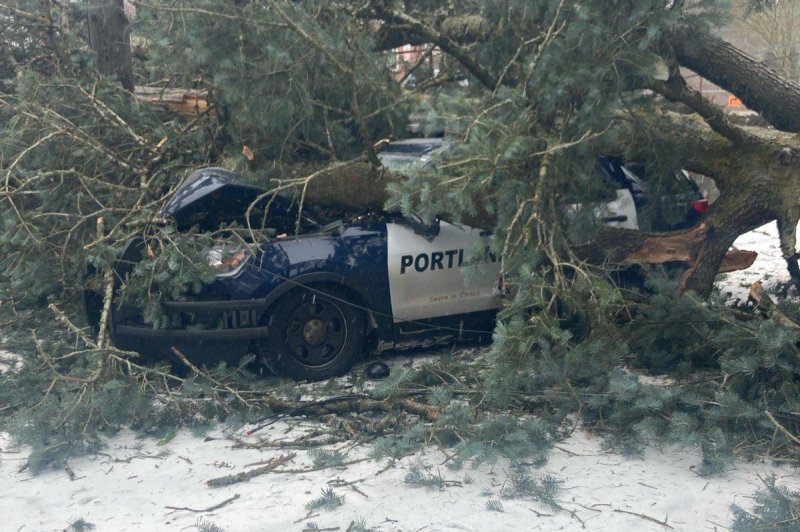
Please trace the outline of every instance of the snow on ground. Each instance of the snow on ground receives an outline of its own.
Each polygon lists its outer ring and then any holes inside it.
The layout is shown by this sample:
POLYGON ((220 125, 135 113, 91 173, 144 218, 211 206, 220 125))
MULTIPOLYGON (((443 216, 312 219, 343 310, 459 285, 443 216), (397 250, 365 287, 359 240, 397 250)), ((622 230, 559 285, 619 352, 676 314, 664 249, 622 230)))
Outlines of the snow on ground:
POLYGON ((22 359, 19 355, 0 349, 0 373, 8 371, 13 371, 16 367, 17 369, 22 362, 22 359))
MULTIPOLYGON (((447 456, 435 450, 404 459, 387 468, 387 461, 366 460, 369 446, 338 446, 349 466, 310 471, 314 461, 306 451, 267 447, 259 449, 235 448, 235 436, 219 429, 203 437, 183 430, 168 442, 139 438, 127 431, 109 439, 106 449, 96 455, 70 460, 68 470, 47 470, 36 476, 23 469, 28 451, 14 447, 6 434, 0 435, 0 531, 62 531, 78 517, 96 525, 95 530, 120 532, 197 530, 199 522, 212 523, 229 532, 325 530, 346 531, 359 522, 380 532, 456 532, 510 530, 686 531, 727 529, 731 521, 729 504, 751 506, 751 496, 761 485, 759 478, 775 473, 780 484, 800 490, 800 473, 793 469, 764 463, 739 463, 722 477, 703 478, 695 472, 700 459, 697 450, 671 447, 647 449, 644 459, 628 458, 603 450, 599 439, 579 430, 554 450, 542 473, 549 472, 563 482, 559 501, 566 511, 556 512, 531 500, 505 499, 500 495, 510 476, 506 462, 453 472, 443 465, 447 456), (296 454, 272 472, 253 477, 250 481, 217 488, 207 487, 207 480, 252 470, 289 453, 296 454), (405 483, 405 476, 415 464, 448 481, 445 488, 428 491, 405 483), (306 505, 329 488, 344 498, 344 504, 333 510, 307 510, 306 505), (489 500, 501 501, 502 512, 487 509, 489 500)), ((759 258, 750 270, 729 274, 719 281, 720 290, 744 301, 749 284, 762 278, 768 288, 788 277, 778 246, 775 227, 772 223, 738 239, 737 247, 759 252, 759 258)), ((250 436, 247 441, 292 439, 309 429, 307 422, 280 421, 250 436)))
MULTIPOLYGON (((1 443, 0 529, 7 531, 61 531, 77 517, 93 523, 98 531, 131 531, 192 530, 200 518, 229 531, 301 531, 315 524, 321 529, 346 531, 354 521, 377 531, 414 531, 573 530, 658 531, 671 530, 722 530, 730 523, 728 505, 734 502, 747 506, 749 496, 759 487, 758 476, 777 474, 781 483, 800 486, 800 473, 766 464, 739 464, 723 477, 703 478, 694 473, 698 454, 674 448, 648 450, 644 459, 627 458, 601 450, 599 440, 579 431, 556 449, 544 469, 563 481, 560 502, 566 511, 556 512, 533 501, 501 498, 500 493, 510 474, 504 463, 453 472, 441 465, 446 456, 435 451, 401 461, 385 471, 386 462, 367 460, 343 467, 311 472, 290 472, 312 466, 307 452, 276 449, 237 449, 225 435, 216 432, 210 440, 183 431, 163 446, 152 439, 139 440, 129 431, 111 439, 107 449, 98 455, 69 461, 73 479, 66 470, 48 470, 36 476, 18 470, 25 460, 25 453, 1 443), (267 460, 292 453, 298 455, 273 472, 254 477, 251 481, 218 488, 206 487, 207 480, 254 469, 267 460), (440 490, 411 487, 403 481, 409 468, 420 461, 452 484, 440 490), (345 502, 338 509, 308 511, 305 506, 330 486, 345 502), (489 511, 486 502, 499 499, 503 512, 489 511), (227 501, 223 507, 205 511, 227 501)), ((264 438, 290 437, 304 428, 281 422, 264 431, 264 438)), ((368 447, 350 449, 346 461, 365 457, 368 447)))
MULTIPOLYGON (((745 302, 748 297, 749 288, 752 283, 761 280, 767 290, 779 283, 789 281, 789 276, 785 262, 780 251, 777 227, 776 223, 772 222, 739 237, 734 243, 734 247, 744 250, 755 251, 759 254, 752 266, 745 270, 723 274, 718 277, 717 284, 722 294, 728 300, 745 302)), ((797 235, 800 239, 800 231, 797 235)))

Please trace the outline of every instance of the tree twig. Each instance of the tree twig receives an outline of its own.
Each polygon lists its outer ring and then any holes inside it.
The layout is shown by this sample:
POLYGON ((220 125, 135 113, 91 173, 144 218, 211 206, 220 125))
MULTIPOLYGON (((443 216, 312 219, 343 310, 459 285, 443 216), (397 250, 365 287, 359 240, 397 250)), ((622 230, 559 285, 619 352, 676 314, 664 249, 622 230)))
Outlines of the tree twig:
POLYGON ((240 494, 235 494, 235 495, 217 504, 207 508, 203 509, 194 509, 186 507, 181 507, 165 506, 165 508, 170 509, 176 511, 188 511, 192 512, 201 513, 210 512, 216 510, 225 506, 240 498, 240 494))
POLYGON ((248 408, 252 407, 251 402, 246 399, 236 390, 227 384, 212 377, 208 372, 201 369, 188 360, 186 356, 181 351, 174 347, 172 347, 172 351, 179 359, 183 363, 196 375, 204 377, 216 385, 224 389, 238 400, 245 406, 248 408))
POLYGON ((290 453, 274 458, 265 465, 256 469, 222 477, 211 479, 206 482, 207 487, 222 487, 241 482, 246 482, 257 476, 267 473, 275 469, 279 466, 290 461, 296 457, 296 453, 290 453))
POLYGON ((639 513, 613 508, 613 511, 617 513, 622 513, 636 516, 660 525, 666 528, 670 529, 674 529, 673 527, 666 523, 666 521, 661 521, 647 515, 639 513))

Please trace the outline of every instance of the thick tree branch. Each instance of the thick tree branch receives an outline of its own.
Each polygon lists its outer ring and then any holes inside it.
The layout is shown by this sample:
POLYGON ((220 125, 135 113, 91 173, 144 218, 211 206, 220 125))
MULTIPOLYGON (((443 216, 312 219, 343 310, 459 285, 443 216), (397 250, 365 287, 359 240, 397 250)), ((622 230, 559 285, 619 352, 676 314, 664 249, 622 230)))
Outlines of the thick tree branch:
POLYGON ((713 130, 737 144, 741 144, 747 141, 755 141, 755 137, 750 136, 742 129, 732 125, 721 108, 708 101, 701 93, 690 88, 681 74, 679 65, 671 52, 666 58, 669 70, 669 76, 666 81, 652 79, 646 84, 648 88, 663 96, 670 101, 683 103, 699 114, 713 130))
POLYGON ((497 78, 475 59, 466 47, 456 42, 444 33, 404 12, 388 7, 383 0, 375 0, 370 4, 377 17, 385 22, 402 26, 420 37, 422 42, 438 45, 442 50, 450 55, 455 59, 466 69, 483 85, 493 91, 498 82, 497 78))
MULTIPOLYGON (((434 23, 424 22, 430 26, 434 27, 449 39, 456 43, 463 45, 484 41, 491 36, 491 26, 485 18, 476 14, 467 14, 463 15, 455 15, 448 17, 437 27, 434 23)), ((394 49, 406 44, 417 45, 427 44, 429 42, 424 34, 418 32, 416 28, 404 25, 390 24, 383 24, 374 31, 375 47, 377 51, 385 51, 394 49)))
POLYGON ((785 78, 775 70, 727 42, 712 34, 704 27, 692 24, 684 24, 675 28, 668 34, 667 38, 675 53, 677 60, 683 65, 736 95, 751 109, 760 113, 776 128, 793 132, 800 132, 800 84, 785 78))

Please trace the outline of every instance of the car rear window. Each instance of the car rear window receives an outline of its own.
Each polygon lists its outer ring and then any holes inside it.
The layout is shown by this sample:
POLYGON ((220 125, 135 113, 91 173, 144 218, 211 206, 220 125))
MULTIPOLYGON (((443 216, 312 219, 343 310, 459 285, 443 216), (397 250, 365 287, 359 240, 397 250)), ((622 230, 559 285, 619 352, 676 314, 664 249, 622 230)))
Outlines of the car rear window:
POLYGON ((693 196, 699 193, 698 187, 685 171, 681 170, 668 170, 651 165, 649 166, 642 163, 626 163, 625 168, 639 178, 640 182, 647 193, 652 193, 671 194, 693 196))

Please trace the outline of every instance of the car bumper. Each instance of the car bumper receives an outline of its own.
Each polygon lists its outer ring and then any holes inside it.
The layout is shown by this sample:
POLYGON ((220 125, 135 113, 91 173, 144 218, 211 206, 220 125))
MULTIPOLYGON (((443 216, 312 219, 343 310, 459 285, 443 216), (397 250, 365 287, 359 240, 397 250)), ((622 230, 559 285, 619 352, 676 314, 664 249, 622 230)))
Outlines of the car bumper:
POLYGON ((245 341, 269 337, 270 328, 260 323, 267 304, 265 300, 235 300, 233 301, 169 301, 162 304, 166 312, 170 315, 173 327, 165 329, 154 329, 145 325, 115 324, 114 333, 117 338, 187 342, 245 341))

